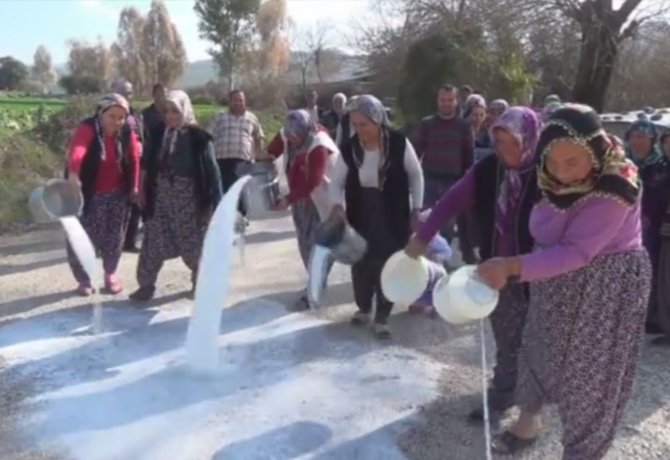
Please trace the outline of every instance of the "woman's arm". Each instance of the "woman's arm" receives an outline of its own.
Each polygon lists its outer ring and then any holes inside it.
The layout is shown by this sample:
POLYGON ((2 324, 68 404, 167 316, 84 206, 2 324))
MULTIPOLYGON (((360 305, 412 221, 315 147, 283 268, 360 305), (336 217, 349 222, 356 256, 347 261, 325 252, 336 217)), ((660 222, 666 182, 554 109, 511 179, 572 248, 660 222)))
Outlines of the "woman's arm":
POLYGON ((335 142, 337 146, 340 146, 343 140, 342 138, 343 134, 342 126, 342 122, 341 121, 337 124, 335 138, 335 142))
MULTIPOLYGON (((291 190, 287 197, 289 204, 308 197, 317 186, 323 181, 330 151, 323 146, 317 146, 306 155, 304 168, 308 171, 299 171, 296 175, 298 181, 293 181, 291 190)), ((300 167, 297 163, 292 167, 300 167)))
POLYGON ((67 160, 69 174, 68 176, 70 180, 78 179, 81 166, 89 146, 95 135, 93 129, 89 126, 85 124, 80 124, 76 128, 70 143, 67 160))
POLYGON ((341 205, 343 202, 344 192, 348 171, 348 167, 341 154, 339 155, 331 172, 328 190, 331 202, 341 205))
POLYGON ((131 130, 130 135, 131 139, 129 149, 131 160, 133 167, 132 169, 133 173, 133 189, 136 193, 139 189, 140 183, 140 162, 142 145, 140 140, 136 133, 131 130))
POLYGON ((412 210, 419 210, 423 208, 424 188, 424 178, 422 168, 417 156, 415 149, 409 139, 406 139, 406 144, 404 156, 404 167, 408 176, 411 198, 412 210))
POLYGON ((421 225, 416 235, 419 240, 425 244, 429 243, 445 224, 457 215, 466 211, 474 205, 475 193, 475 167, 468 169, 465 175, 448 190, 440 199, 433 209, 425 223, 421 225))
POLYGON ((207 176, 207 181, 210 186, 214 210, 223 197, 223 193, 220 172, 216 160, 215 151, 213 143, 209 141, 204 158, 205 173, 207 176))
POLYGON ((559 243, 553 246, 518 257, 519 264, 518 271, 522 281, 532 281, 554 277, 584 267, 607 246, 620 231, 624 220, 629 216, 630 208, 622 205, 612 199, 604 197, 593 198, 582 207, 568 225, 559 243))

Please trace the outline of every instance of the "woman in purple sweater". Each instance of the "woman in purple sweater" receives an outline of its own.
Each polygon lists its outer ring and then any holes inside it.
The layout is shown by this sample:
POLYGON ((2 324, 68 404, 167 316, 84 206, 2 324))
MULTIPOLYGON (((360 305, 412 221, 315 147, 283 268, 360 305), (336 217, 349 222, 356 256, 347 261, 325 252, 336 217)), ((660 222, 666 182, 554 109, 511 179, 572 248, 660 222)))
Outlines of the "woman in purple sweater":
MULTIPOLYGON (((534 153, 539 133, 539 118, 532 109, 524 107, 512 107, 499 117, 491 127, 490 132, 496 154, 487 156, 476 163, 438 202, 427 220, 412 239, 406 249, 409 256, 416 257, 426 252, 427 245, 443 226, 447 224, 454 216, 472 210, 480 228, 480 254, 483 260, 495 257, 510 257, 532 251, 534 243, 528 228, 531 209, 537 198, 537 180, 534 153)), ((489 393, 489 404, 494 422, 508 409, 512 407, 517 378, 517 356, 520 349, 523 329, 528 306, 528 288, 524 283, 509 284, 502 290, 499 303, 490 318, 497 347, 496 363, 489 393)), ((479 408, 470 414, 470 420, 479 422, 483 421, 483 409, 479 408)))
POLYGON ((549 403, 557 404, 563 428, 563 460, 601 460, 611 445, 631 392, 639 352, 643 337, 651 277, 649 257, 643 247, 640 208, 641 187, 637 167, 627 159, 620 144, 603 131, 598 114, 588 106, 568 104, 551 115, 538 144, 538 182, 543 198, 534 206, 530 220, 530 230, 536 242, 536 250, 526 255, 490 259, 479 266, 479 273, 493 289, 502 289, 513 280, 530 283, 531 291, 530 303, 519 361, 519 377, 516 402, 522 407, 517 423, 495 438, 493 447, 499 452, 513 453, 532 444, 538 432, 542 406, 549 403))

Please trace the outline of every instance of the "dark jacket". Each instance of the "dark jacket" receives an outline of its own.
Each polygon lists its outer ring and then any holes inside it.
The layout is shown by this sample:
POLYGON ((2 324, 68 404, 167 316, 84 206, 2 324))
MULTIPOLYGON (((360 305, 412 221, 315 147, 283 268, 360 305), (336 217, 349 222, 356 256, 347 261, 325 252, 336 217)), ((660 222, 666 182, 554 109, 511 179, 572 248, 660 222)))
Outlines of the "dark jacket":
MULTIPOLYGON (((389 162, 384 182, 382 186, 382 192, 386 222, 390 229, 398 248, 403 247, 408 241, 410 234, 410 202, 409 179, 404 164, 404 159, 407 137, 392 129, 389 133, 389 162)), ((373 235, 365 235, 363 229, 368 227, 361 222, 365 215, 361 211, 359 198, 361 186, 358 173, 358 168, 354 160, 354 145, 358 143, 358 138, 355 134, 348 142, 343 143, 341 154, 348 168, 348 173, 345 185, 345 199, 347 219, 353 228, 357 230, 366 239, 374 237, 373 235)))
MULTIPOLYGON (((193 155, 195 164, 193 182, 200 212, 204 214, 210 214, 214 212, 223 195, 220 173, 214 157, 211 134, 197 126, 189 126, 182 129, 179 136, 188 136, 190 152, 188 154, 193 155)), ((155 202, 156 181, 160 170, 163 151, 162 141, 165 129, 164 124, 151 131, 151 138, 155 140, 150 143, 150 148, 142 157, 142 168, 145 174, 144 187, 145 201, 144 218, 148 219, 153 215, 155 202)))
POLYGON ((332 139, 335 139, 336 135, 337 128, 339 124, 342 117, 335 112, 334 110, 330 110, 325 113, 321 118, 321 123, 328 131, 332 139))
MULTIPOLYGON (((101 147, 97 137, 95 135, 88 147, 82 162, 79 175, 81 186, 82 195, 84 200, 83 213, 85 215, 89 212, 91 199, 95 193, 96 184, 101 162, 101 147)), ((134 187, 135 167, 130 151, 131 141, 131 130, 129 124, 124 124, 117 138, 117 159, 118 165, 122 173, 122 184, 124 191, 130 194, 134 187)), ((96 129, 96 117, 91 117, 82 121, 82 124, 88 125, 95 133, 96 129)), ((65 174, 66 179, 69 172, 66 167, 65 174)))
MULTIPOLYGON (((495 223, 497 200, 504 175, 504 168, 496 155, 490 155, 477 162, 474 166, 475 180, 475 214, 478 228, 487 230, 479 235, 480 254, 483 261, 496 256, 497 235, 495 223)), ((523 254, 531 252, 534 246, 534 240, 530 233, 529 225, 531 210, 540 197, 537 185, 536 168, 531 168, 523 174, 531 175, 525 178, 519 206, 515 220, 515 237, 517 254, 523 254)))

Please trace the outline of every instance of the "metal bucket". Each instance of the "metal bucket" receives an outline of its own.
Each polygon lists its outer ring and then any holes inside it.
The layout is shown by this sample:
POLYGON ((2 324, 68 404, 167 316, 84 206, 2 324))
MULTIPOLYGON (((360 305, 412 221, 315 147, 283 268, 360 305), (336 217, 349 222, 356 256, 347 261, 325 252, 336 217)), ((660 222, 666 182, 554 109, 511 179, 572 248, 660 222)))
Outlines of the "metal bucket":
POLYGON ((79 185, 67 180, 59 179, 49 181, 45 186, 36 188, 30 195, 28 204, 33 219, 38 223, 46 223, 62 217, 71 216, 77 216, 81 214, 84 200, 79 185))
POLYGON ((252 179, 244 190, 243 198, 246 204, 249 219, 257 219, 265 217, 272 207, 276 204, 280 197, 280 188, 274 164, 269 162, 259 162, 257 163, 242 163, 237 168, 237 174, 241 176, 247 175, 251 175, 252 179))
POLYGON ((335 218, 323 222, 317 230, 315 237, 315 244, 329 249, 333 258, 340 263, 348 265, 353 265, 361 259, 367 250, 367 241, 362 237, 343 219, 335 218))

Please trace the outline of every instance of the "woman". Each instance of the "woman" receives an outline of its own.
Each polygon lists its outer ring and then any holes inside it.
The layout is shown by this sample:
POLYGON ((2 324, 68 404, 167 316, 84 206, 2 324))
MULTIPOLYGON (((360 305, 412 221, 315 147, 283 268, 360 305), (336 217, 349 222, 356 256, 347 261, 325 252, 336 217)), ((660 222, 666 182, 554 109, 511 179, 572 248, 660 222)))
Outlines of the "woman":
MULTIPOLYGON (((81 122, 74 133, 69 150, 66 178, 80 185, 84 201, 83 215, 81 221, 97 252, 101 255, 104 272, 104 281, 106 290, 114 295, 121 292, 123 288, 116 271, 122 254, 122 250, 131 202, 137 199, 139 176, 139 154, 141 147, 137 137, 125 122, 129 112, 129 105, 126 99, 117 94, 108 94, 99 101, 97 114, 81 122)), ((79 262, 69 243, 67 249, 68 261, 78 285, 77 292, 84 296, 91 295, 94 289, 88 276, 79 262)))
POLYGON ((352 267, 352 279, 355 302, 359 310, 351 320, 353 325, 361 326, 369 323, 373 297, 377 299, 374 322, 374 334, 381 339, 390 338, 390 331, 387 324, 393 305, 382 293, 380 282, 381 271, 388 258, 407 243, 412 225, 416 225, 423 202, 424 187, 422 170, 414 148, 404 136, 391 128, 384 108, 381 102, 372 95, 362 95, 350 106, 350 115, 355 134, 344 146, 333 172, 330 191, 334 202, 344 193, 346 210, 339 204, 333 208, 333 218, 346 218, 349 223, 368 243, 368 250, 362 259, 352 267))
POLYGON ((651 259, 653 276, 651 301, 646 328, 647 333, 654 335, 663 333, 659 323, 655 291, 659 287, 657 283, 661 248, 661 236, 660 232, 664 216, 669 203, 670 193, 670 162, 663 154, 658 146, 658 136, 656 127, 651 121, 640 119, 631 124, 625 135, 625 140, 627 144, 627 156, 631 158, 638 168, 643 188, 641 207, 643 230, 643 244, 647 250, 651 259))
MULTIPOLYGON (((308 111, 304 110, 295 110, 287 115, 282 129, 269 144, 267 151, 275 159, 285 154, 289 193, 280 199, 274 207, 275 211, 291 208, 294 224, 296 229, 299 252, 305 268, 309 268, 309 261, 316 231, 320 225, 329 215, 331 208, 327 188, 328 176, 335 158, 339 155, 339 151, 329 136, 326 129, 314 123, 308 111)), ((310 308, 306 289, 292 308, 298 312, 310 308)))
POLYGON ((166 260, 180 257, 191 271, 194 294, 198 265, 207 224, 222 197, 220 174, 215 159, 211 135, 197 125, 189 96, 181 90, 172 90, 166 95, 164 120, 166 127, 161 136, 162 141, 153 143, 143 159, 142 192, 144 207, 145 234, 138 262, 137 275, 139 289, 130 296, 133 301, 150 301, 154 296, 158 274, 166 260))
MULTIPOLYGON (((428 243, 444 224, 456 214, 472 209, 480 225, 480 254, 483 260, 495 257, 509 257, 531 251, 534 243, 528 228, 530 213, 537 196, 537 185, 534 153, 539 133, 539 121, 536 113, 528 107, 511 107, 493 125, 490 130, 495 152, 476 163, 438 202, 429 218, 412 239, 406 249, 408 256, 415 257, 424 254, 428 243)), ((527 284, 517 283, 502 290, 499 302, 490 319, 497 347, 496 363, 489 391, 489 405, 494 423, 513 405, 514 392, 517 381, 517 362, 528 305, 527 284)), ((479 408, 470 414, 471 421, 483 421, 483 410, 479 408)))
POLYGON ((485 123, 488 127, 492 126, 498 118, 510 108, 510 107, 507 101, 503 99, 497 99, 492 101, 487 110, 487 115, 485 123))
MULTIPOLYGON (((477 153, 482 152, 482 149, 490 149, 491 145, 491 142, 485 123, 487 115, 486 102, 482 96, 474 94, 467 98, 465 105, 463 115, 469 122, 472 127, 475 141, 475 149, 479 149, 481 150, 477 153)), ((482 155, 481 154, 475 159, 479 159, 482 155)))
POLYGON ((494 439, 493 447, 501 453, 514 453, 532 444, 541 425, 540 414, 543 404, 557 403, 563 428, 563 460, 598 460, 603 458, 610 446, 630 395, 643 334, 651 275, 649 259, 643 247, 640 214, 640 180, 635 165, 628 161, 621 146, 603 130, 598 114, 588 106, 567 104, 553 114, 541 134, 537 149, 538 173, 542 199, 534 206, 530 219, 530 229, 537 246, 532 253, 488 260, 478 268, 479 275, 494 289, 502 289, 515 280, 531 283, 530 306, 519 361, 518 403, 522 412, 514 425, 494 439))

